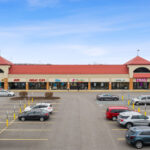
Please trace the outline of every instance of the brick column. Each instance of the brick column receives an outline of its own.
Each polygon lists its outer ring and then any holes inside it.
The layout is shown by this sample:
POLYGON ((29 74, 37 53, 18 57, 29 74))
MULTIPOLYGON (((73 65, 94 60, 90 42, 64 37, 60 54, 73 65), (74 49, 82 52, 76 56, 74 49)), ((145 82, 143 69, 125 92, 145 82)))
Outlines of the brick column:
POLYGON ((7 90, 8 90, 8 79, 6 77, 4 80, 4 89, 7 90))
POLYGON ((46 90, 50 90, 49 82, 47 82, 46 85, 46 90))
POLYGON ((91 82, 88 82, 88 90, 91 90, 91 82))
POLYGON ((110 81, 109 84, 109 90, 112 90, 112 85, 110 81))
POLYGON ((71 83, 67 82, 67 89, 70 90, 70 84, 71 83))
POLYGON ((26 90, 29 90, 29 84, 30 83, 26 82, 26 90))
POLYGON ((129 89, 129 90, 133 90, 133 78, 130 78, 129 89))

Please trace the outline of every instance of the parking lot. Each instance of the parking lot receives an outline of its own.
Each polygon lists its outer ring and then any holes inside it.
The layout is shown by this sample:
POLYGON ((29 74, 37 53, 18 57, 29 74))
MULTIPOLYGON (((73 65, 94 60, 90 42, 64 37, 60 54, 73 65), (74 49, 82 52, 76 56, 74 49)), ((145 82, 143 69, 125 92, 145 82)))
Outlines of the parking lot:
MULTIPOLYGON (((115 121, 105 120, 105 113, 107 106, 128 106, 127 100, 144 93, 125 93, 113 92, 112 94, 120 96, 120 101, 112 102, 101 102, 96 100, 96 96, 99 92, 63 92, 57 93, 57 92, 53 95, 61 98, 57 100, 50 100, 30 101, 31 105, 37 102, 49 102, 53 104, 54 109, 54 113, 51 115, 49 120, 43 122, 37 121, 23 121, 14 120, 14 105, 15 109, 16 117, 20 110, 20 101, 14 101, 9 98, 1 97, 0 100, 0 149, 3 150, 26 150, 24 149, 32 150, 34 149, 39 150, 43 149, 44 150, 100 150, 98 149, 105 150, 129 150, 136 149, 126 143, 124 138, 126 129, 119 127, 115 121), (7 113, 8 111, 8 128, 6 125, 7 113), (122 95, 124 99, 122 101, 122 95)), ((28 106, 28 101, 21 101, 21 107, 23 111, 25 102, 28 106)), ((150 115, 150 106, 147 106, 147 115, 150 115)), ((144 112, 144 106, 140 106, 142 114, 144 112)), ((142 149, 149 149, 150 147, 147 146, 142 149)), ((138 106, 135 106, 136 111, 138 106)), ((37 93, 32 93, 33 95, 37 93)), ((38 93, 39 95, 43 93, 38 93)), ((143 94, 148 94, 147 92, 143 94)), ((132 106, 129 107, 132 109, 132 106)))

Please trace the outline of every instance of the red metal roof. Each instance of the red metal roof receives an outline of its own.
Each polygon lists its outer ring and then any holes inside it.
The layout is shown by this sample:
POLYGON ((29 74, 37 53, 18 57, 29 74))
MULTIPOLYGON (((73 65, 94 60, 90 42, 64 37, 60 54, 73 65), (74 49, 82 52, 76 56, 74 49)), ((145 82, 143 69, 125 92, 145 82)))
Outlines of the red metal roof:
POLYGON ((9 74, 128 74, 128 69, 126 65, 12 65, 12 67, 10 69, 9 74))
POLYGON ((7 60, 0 56, 0 65, 12 65, 13 63, 7 60))
POLYGON ((150 61, 147 60, 139 56, 136 56, 136 57, 132 59, 126 63, 124 64, 127 65, 150 65, 150 61))
POLYGON ((133 77, 136 78, 150 78, 150 73, 134 73, 133 77))

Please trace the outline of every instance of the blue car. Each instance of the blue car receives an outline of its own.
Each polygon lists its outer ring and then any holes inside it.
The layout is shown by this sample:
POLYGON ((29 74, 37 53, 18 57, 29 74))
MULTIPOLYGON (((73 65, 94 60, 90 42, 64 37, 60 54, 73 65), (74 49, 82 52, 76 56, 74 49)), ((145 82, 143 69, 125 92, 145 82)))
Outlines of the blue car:
POLYGON ((140 126, 136 127, 132 127, 127 131, 126 135, 126 139, 127 143, 128 143, 135 146, 137 149, 141 149, 144 145, 150 145, 150 127, 146 126, 140 126))

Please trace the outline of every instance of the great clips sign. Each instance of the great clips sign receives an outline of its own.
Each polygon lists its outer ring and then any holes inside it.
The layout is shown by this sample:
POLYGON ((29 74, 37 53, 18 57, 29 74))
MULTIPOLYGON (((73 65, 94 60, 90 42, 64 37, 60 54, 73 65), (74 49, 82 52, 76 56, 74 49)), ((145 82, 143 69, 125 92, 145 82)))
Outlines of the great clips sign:
POLYGON ((147 82, 147 78, 138 78, 137 77, 136 82, 147 82))
POLYGON ((47 80, 45 79, 29 79, 29 82, 45 82, 47 80))

